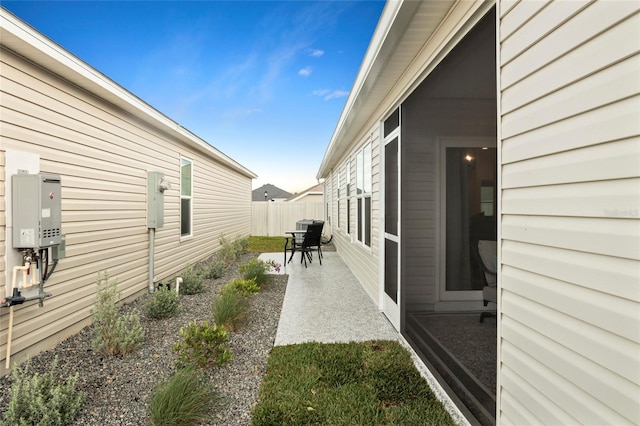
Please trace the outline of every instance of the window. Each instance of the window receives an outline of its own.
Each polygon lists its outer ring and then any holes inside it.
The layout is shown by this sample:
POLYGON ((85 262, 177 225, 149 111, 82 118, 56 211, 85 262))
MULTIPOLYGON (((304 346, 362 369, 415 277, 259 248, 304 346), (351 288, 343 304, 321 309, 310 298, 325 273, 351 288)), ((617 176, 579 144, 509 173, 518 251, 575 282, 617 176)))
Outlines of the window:
POLYGON ((371 247, 371 191, 372 187, 371 158, 371 144, 369 143, 360 151, 356 155, 356 217, 357 239, 367 246, 371 247))
POLYGON ((340 198, 341 194, 340 189, 340 182, 341 184, 340 177, 340 172, 338 171, 336 175, 337 185, 337 228, 341 228, 342 224, 341 223, 341 205, 340 198))
POLYGON ((181 158, 180 173, 180 224, 181 236, 192 236, 192 192, 193 162, 185 157, 181 158))
POLYGON ((351 169, 350 164, 351 164, 350 160, 347 160, 346 165, 345 175, 346 187, 345 193, 346 199, 346 233, 349 234, 351 233, 351 213, 350 215, 351 207, 351 202, 350 198, 351 194, 350 188, 351 182, 351 169))

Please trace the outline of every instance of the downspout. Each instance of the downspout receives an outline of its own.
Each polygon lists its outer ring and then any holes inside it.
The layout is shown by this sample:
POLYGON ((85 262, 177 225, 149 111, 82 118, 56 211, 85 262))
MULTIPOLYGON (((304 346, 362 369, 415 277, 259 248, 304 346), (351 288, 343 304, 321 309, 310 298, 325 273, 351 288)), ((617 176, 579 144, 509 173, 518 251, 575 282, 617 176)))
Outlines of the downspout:
POLYGON ((149 293, 153 293, 155 289, 154 282, 154 252, 155 232, 155 228, 149 228, 149 273, 148 271, 149 279, 148 287, 149 289, 149 293))

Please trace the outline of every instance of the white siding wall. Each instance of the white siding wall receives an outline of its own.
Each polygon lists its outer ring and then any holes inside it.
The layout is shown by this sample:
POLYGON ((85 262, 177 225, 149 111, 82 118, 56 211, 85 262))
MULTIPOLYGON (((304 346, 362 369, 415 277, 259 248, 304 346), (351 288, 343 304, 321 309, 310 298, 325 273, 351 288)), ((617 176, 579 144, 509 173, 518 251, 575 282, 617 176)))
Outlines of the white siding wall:
POLYGON ((500 424, 640 424, 640 289, 640 19, 638 2, 526 2, 501 4, 499 12, 500 45, 499 50, 502 119, 501 156, 501 322, 498 420, 500 424))
POLYGON ((366 136, 352 143, 347 155, 341 158, 334 170, 340 170, 341 194, 346 190, 346 162, 349 158, 351 162, 351 209, 350 213, 351 229, 351 235, 347 234, 346 197, 340 202, 342 225, 338 230, 337 223, 337 175, 335 171, 328 177, 325 183, 325 194, 326 200, 332 208, 333 240, 342 258, 377 305, 379 298, 379 267, 378 263, 380 238, 380 226, 379 222, 380 208, 380 160, 379 129, 377 124, 366 136), (357 240, 357 232, 356 175, 355 155, 367 142, 371 142, 372 152, 372 222, 371 247, 367 247, 357 240))
MULTIPOLYGON (((55 296, 46 300, 42 309, 33 301, 15 309, 13 351, 16 362, 29 354, 52 346, 87 323, 95 295, 95 283, 98 271, 106 271, 117 280, 124 299, 146 291, 148 281, 148 232, 146 226, 146 171, 162 171, 173 187, 165 193, 165 226, 157 230, 155 249, 155 276, 157 280, 177 275, 186 265, 210 256, 219 246, 219 237, 223 234, 230 238, 249 235, 251 223, 251 177, 227 168, 202 151, 188 147, 153 127, 4 49, 2 53, 0 152, 1 175, 4 181, 5 150, 10 149, 40 155, 40 171, 60 174, 62 181, 62 229, 66 235, 67 251, 45 288, 55 296), (179 169, 181 155, 193 159, 193 237, 180 239, 179 169)), ((7 309, 1 309, 0 359, 4 359, 6 344, 7 309)), ((1 252, 4 256, 5 224, 4 182, 0 182, 2 201, 0 208, 1 252)), ((0 260, 0 285, 4 290, 6 265, 4 257, 0 260)))
POLYGON ((0 144, 0 298, 4 297, 4 290, 6 283, 6 279, 5 275, 6 267, 5 251, 6 245, 6 223, 5 180, 5 167, 6 161, 4 148, 0 144))

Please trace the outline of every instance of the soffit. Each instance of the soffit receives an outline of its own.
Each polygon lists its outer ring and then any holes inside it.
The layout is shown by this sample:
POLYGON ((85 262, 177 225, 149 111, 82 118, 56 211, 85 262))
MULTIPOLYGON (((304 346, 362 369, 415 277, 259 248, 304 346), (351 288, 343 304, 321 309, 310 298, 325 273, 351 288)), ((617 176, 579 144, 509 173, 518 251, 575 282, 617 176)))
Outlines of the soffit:
POLYGON ((322 161, 317 177, 321 178, 326 177, 339 160, 345 153, 364 126, 388 95, 445 19, 455 2, 450 0, 443 1, 405 1, 398 5, 390 1, 385 8, 373 36, 357 78, 322 161))

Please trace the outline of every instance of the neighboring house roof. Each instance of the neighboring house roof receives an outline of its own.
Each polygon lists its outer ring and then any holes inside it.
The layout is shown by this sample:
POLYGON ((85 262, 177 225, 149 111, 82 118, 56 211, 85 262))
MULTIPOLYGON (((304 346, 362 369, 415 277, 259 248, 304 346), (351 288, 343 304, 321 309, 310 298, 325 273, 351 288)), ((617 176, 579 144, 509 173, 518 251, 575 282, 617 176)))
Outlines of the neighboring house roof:
POLYGON ((253 179, 257 175, 166 116, 103 74, 20 20, 4 8, 0 8, 0 38, 4 47, 35 63, 46 63, 49 70, 77 86, 105 100, 140 119, 161 130, 180 141, 214 159, 232 169, 253 179))
POLYGON ((266 184, 252 191, 252 201, 265 201, 265 190, 267 193, 267 198, 270 200, 277 199, 281 199, 285 200, 292 196, 292 194, 275 186, 271 184, 266 184))
POLYGON ((286 201, 298 201, 303 198, 312 195, 322 195, 324 194, 323 190, 324 188, 323 184, 318 184, 298 193, 294 194, 286 201))
MULTIPOLYGON (((316 177, 319 179, 327 176, 345 153, 351 141, 358 138, 357 132, 374 124, 366 122, 379 118, 377 111, 384 98, 402 96, 398 91, 403 85, 397 83, 411 80, 415 81, 417 76, 428 73, 430 64, 410 64, 456 3, 454 0, 442 0, 433 2, 407 1, 387 1, 373 35, 357 76, 327 148, 316 177)), ((458 40, 448 40, 442 52, 448 52, 458 40)), ((436 64, 443 58, 436 58, 432 64, 436 64)))

